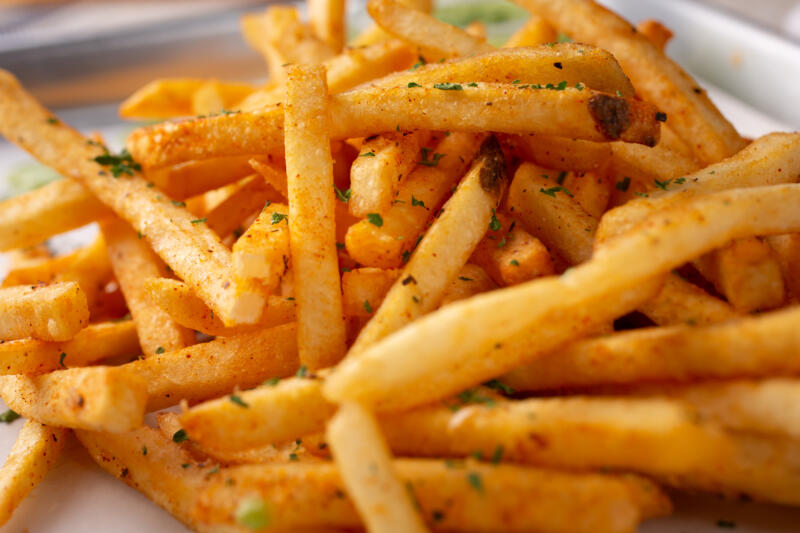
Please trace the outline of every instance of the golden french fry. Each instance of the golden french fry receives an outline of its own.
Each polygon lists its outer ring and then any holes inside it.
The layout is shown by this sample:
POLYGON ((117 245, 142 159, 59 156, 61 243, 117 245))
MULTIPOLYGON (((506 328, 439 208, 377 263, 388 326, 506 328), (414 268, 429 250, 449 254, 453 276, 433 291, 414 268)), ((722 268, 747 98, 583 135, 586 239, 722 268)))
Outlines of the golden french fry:
POLYGON ((611 160, 611 171, 617 178, 614 186, 621 192, 625 192, 630 186, 631 181, 641 183, 648 192, 656 187, 657 182, 667 183, 697 171, 700 167, 691 157, 680 154, 666 147, 664 143, 660 143, 654 147, 648 147, 626 143, 610 143, 612 153, 611 160))
POLYGON ((631 78, 637 90, 645 99, 660 103, 667 115, 668 121, 682 139, 690 142, 697 157, 706 164, 715 162, 732 155, 744 147, 745 142, 731 125, 721 114, 694 80, 643 35, 631 30, 631 24, 592 0, 514 0, 517 4, 544 18, 558 29, 567 32, 573 39, 606 49, 617 58, 625 71, 631 78))
POLYGON ((258 280, 268 293, 274 293, 280 284, 281 279, 288 269, 290 253, 288 220, 289 210, 288 206, 277 203, 270 203, 262 209, 254 222, 236 242, 233 247, 233 264, 237 276, 244 278, 250 278, 258 280))
POLYGON ((111 207, 137 231, 141 232, 154 250, 171 268, 197 291, 226 323, 253 323, 259 318, 264 303, 261 295, 239 286, 233 278, 230 253, 213 233, 206 228, 187 211, 172 204, 148 186, 147 182, 135 173, 138 164, 123 158, 115 159, 98 146, 90 145, 79 133, 58 121, 50 121, 51 116, 7 71, 0 71, 0 91, 4 96, 0 101, 0 129, 5 136, 16 142, 41 160, 71 178, 80 180, 102 201, 111 207), (104 166, 95 160, 99 158, 110 166, 104 166), (112 177, 111 172, 119 173, 119 177, 112 177))
POLYGON ((298 348, 301 362, 312 369, 323 368, 337 362, 344 354, 345 330, 342 312, 341 291, 335 242, 334 194, 329 132, 331 124, 327 121, 328 107, 324 67, 294 67, 289 69, 287 84, 286 119, 286 158, 289 210, 289 231, 292 266, 295 273, 295 295, 297 302, 298 334, 298 348))
POLYGON ((637 31, 645 35, 660 51, 664 52, 667 44, 670 41, 674 34, 670 29, 658 21, 653 19, 647 19, 639 22, 636 27, 637 31))
POLYGON ((141 234, 137 235, 123 219, 107 219, 100 227, 108 246, 108 252, 116 278, 124 295, 130 313, 136 326, 139 342, 146 357, 160 352, 176 350, 194 343, 194 333, 178 324, 162 309, 148 300, 145 282, 149 277, 166 277, 166 269, 164 264, 152 251, 143 240, 141 234))
POLYGON ((89 320, 89 311, 85 295, 76 282, 59 282, 50 285, 40 286, 17 286, 0 289, 0 339, 5 340, 19 339, 27 337, 50 341, 62 341, 72 339, 77 332, 85 327, 89 320))
MULTIPOLYGON (((445 205, 442 212, 419 243, 407 264, 373 317, 361 332, 348 354, 350 358, 438 306, 451 280, 456 277, 487 230, 497 224, 495 214, 507 186, 507 179, 504 156, 496 137, 490 136, 482 144, 472 163, 470 170, 458 185, 455 192, 445 205)), ((427 209, 424 204, 416 209, 427 209)))
MULTIPOLYGON (((252 175, 245 180, 241 187, 206 214, 206 223, 215 233, 221 237, 227 236, 239 227, 246 218, 265 206, 265 203, 280 202, 283 198, 277 191, 265 182, 260 175, 252 175)), ((247 282, 242 282, 245 287, 247 282)))
POLYGON ((390 209, 397 195, 401 180, 412 172, 418 164, 421 149, 430 137, 425 131, 383 135, 366 141, 362 144, 359 156, 352 164, 350 176, 351 196, 348 202, 350 213, 359 218, 364 218, 370 213, 384 213, 390 209))
POLYGON ((453 57, 494 50, 494 48, 482 39, 475 37, 456 27, 439 21, 432 16, 393 0, 370 0, 367 4, 367 10, 374 21, 385 31, 395 36, 432 52, 440 57, 453 57))
POLYGON ((342 275, 343 308, 345 316, 355 316, 371 318, 376 310, 380 307, 386 295, 401 273, 399 269, 390 269, 386 270, 367 267, 352 270, 342 275))
POLYGON ((222 113, 233 110, 245 98, 252 93, 254 89, 251 85, 228 82, 223 82, 219 80, 212 79, 206 81, 191 94, 191 104, 192 114, 211 114, 222 113))
POLYGON ((511 371, 502 380, 516 390, 525 391, 647 382, 682 382, 698 379, 709 379, 794 374, 800 363, 794 356, 800 343, 800 337, 794 326, 800 313, 795 307, 785 310, 704 327, 679 326, 641 329, 578 342, 563 349, 554 351, 511 371))
POLYGON ((346 31, 345 8, 345 0, 310 0, 307 4, 310 25, 317 37, 328 44, 333 49, 338 52, 344 47, 346 31))
POLYGON ((54 235, 74 229, 108 216, 112 213, 83 185, 66 179, 58 180, 26 193, 0 202, 0 251, 35 245, 54 235))
POLYGON ((147 406, 150 411, 172 406, 184 399, 192 403, 227 394, 237 387, 250 388, 269 378, 288 376, 298 368, 296 339, 297 329, 295 324, 286 324, 269 329, 262 329, 191 346, 177 351, 154 355, 149 358, 128 363, 122 367, 133 375, 143 378, 147 385, 147 406))
POLYGON ((169 167, 148 171, 145 177, 168 195, 172 200, 181 201, 238 181, 252 174, 248 156, 234 156, 207 159, 196 161, 190 161, 169 167))
POLYGON ((120 105, 119 114, 122 118, 151 119, 161 119, 173 117, 187 116, 193 114, 192 103, 192 95, 207 81, 203 79, 183 78, 166 78, 153 80, 137 90, 120 105))
POLYGON ((591 311, 595 317, 617 317, 628 305, 631 310, 647 298, 642 288, 656 276, 666 273, 688 260, 734 239, 752 235, 791 233, 800 225, 800 213, 790 207, 796 195, 800 199, 800 186, 795 184, 726 191, 700 197, 681 207, 658 212, 644 221, 638 229, 607 243, 586 264, 574 268, 558 278, 545 278, 449 305, 420 319, 365 350, 359 357, 345 360, 325 382, 325 396, 336 401, 355 400, 385 410, 417 405, 453 394, 459 390, 503 373, 547 349, 553 349, 575 336, 573 331, 591 311), (504 349, 503 343, 528 332, 531 351, 504 349), (542 330, 530 330, 552 316, 560 316, 556 324, 542 330), (463 364, 469 357, 481 358, 481 366, 463 364), (415 353, 412 365, 402 354, 415 353), (771 208, 752 209, 754 205, 771 208))
POLYGON ((722 322, 740 317, 738 313, 726 302, 708 293, 695 285, 684 280, 675 274, 666 277, 661 290, 651 299, 641 304, 637 309, 655 323, 662 326, 687 324, 692 325, 708 325, 722 322))
POLYGON ((607 208, 610 196, 610 189, 609 182, 604 172, 569 172, 563 182, 564 186, 572 193, 574 198, 583 209, 592 216, 599 219, 607 208))
POLYGON ((580 172, 593 171, 602 168, 611 157, 613 143, 601 143, 547 135, 521 135, 503 137, 503 142, 517 149, 523 159, 529 161, 546 168, 561 171, 573 171, 580 172))
POLYGON ((428 531, 419 512, 419 507, 415 510, 415 496, 400 481, 394 467, 390 450, 373 415, 357 404, 345 403, 340 406, 337 413, 328 423, 326 435, 341 480, 369 531, 379 533, 387 533, 395 531, 420 532, 428 531))
POLYGON ((505 48, 510 48, 534 46, 557 42, 557 33, 543 18, 536 15, 531 15, 524 25, 513 34, 509 38, 503 46, 505 48))
POLYGON ((0 471, 0 526, 4 525, 11 517, 13 512, 19 504, 28 494, 44 477, 57 460, 69 435, 69 430, 61 428, 52 428, 33 420, 27 420, 22 428, 13 447, 0 471))
POLYGON ((771 236, 766 238, 766 240, 776 253, 783 274, 785 285, 796 303, 800 299, 800 235, 796 234, 771 236))
POLYGON ((8 375, 0 377, 0 395, 8 406, 22 416, 53 426, 107 431, 116 433, 128 431, 142 424, 147 400, 147 385, 143 379, 123 367, 110 367, 97 366, 93 367, 59 370, 38 376, 8 375))
POLYGON ((20 339, 0 343, 0 374, 39 374, 49 372, 60 368, 85 366, 107 358, 126 355, 131 356, 141 353, 134 323, 127 320, 118 322, 108 322, 92 324, 77 332, 72 339, 64 342, 45 341, 32 339, 20 339))
POLYGON ((442 297, 441 306, 446 305, 453 302, 471 297, 478 294, 496 289, 497 286, 490 276, 478 265, 467 263, 460 271, 458 277, 451 281, 449 286, 442 297))
POLYGON ((284 198, 288 197, 287 182, 285 171, 277 168, 261 157, 253 157, 248 162, 251 168, 263 177, 267 184, 271 186, 276 191, 284 198))
POLYGON ((144 281, 149 298, 179 324, 190 329, 200 331, 209 335, 222 336, 229 336, 257 329, 268 328, 295 321, 295 302, 284 297, 270 296, 267 300, 267 305, 258 323, 240 326, 226 327, 222 322, 189 287, 180 281, 164 278, 151 278, 144 281))
POLYGON ((455 133, 446 137, 433 151, 427 150, 419 155, 422 163, 401 183, 397 196, 390 209, 376 217, 360 221, 348 229, 345 239, 348 254, 361 264, 381 268, 397 268, 409 260, 425 226, 466 171, 479 145, 486 136, 466 133, 455 133))
POLYGON ((482 267, 498 285, 504 286, 513 285, 539 277, 554 274, 553 262, 547 249, 537 238, 532 236, 508 216, 497 213, 496 217, 500 226, 496 229, 490 227, 486 235, 478 245, 471 256, 471 260, 482 267))

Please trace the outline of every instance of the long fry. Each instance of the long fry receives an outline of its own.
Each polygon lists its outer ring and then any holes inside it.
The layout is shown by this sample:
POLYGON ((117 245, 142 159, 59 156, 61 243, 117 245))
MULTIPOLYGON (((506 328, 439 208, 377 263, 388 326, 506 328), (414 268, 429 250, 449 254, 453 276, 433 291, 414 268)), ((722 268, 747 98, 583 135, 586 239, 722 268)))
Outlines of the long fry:
POLYGON ((0 289, 0 339, 7 340, 31 337, 42 340, 59 341, 69 340, 89 323, 89 311, 86 297, 76 282, 60 282, 44 286, 17 286, 0 289))

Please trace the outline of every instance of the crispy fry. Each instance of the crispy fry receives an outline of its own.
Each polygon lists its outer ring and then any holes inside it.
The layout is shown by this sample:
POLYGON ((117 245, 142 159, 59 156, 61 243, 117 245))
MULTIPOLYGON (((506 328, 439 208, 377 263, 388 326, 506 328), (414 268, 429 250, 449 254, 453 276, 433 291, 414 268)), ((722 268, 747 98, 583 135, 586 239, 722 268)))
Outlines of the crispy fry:
POLYGON ((529 161, 546 168, 561 171, 570 171, 583 172, 596 170, 603 167, 611 157, 613 143, 602 143, 545 135, 521 135, 519 136, 505 137, 504 142, 509 144, 518 150, 523 159, 529 161))
POLYGON ((140 353, 139 343, 134 322, 126 321, 91 324, 77 333, 70 341, 58 342, 29 339, 12 340, 0 343, 0 374, 40 374, 67 367, 85 366, 107 358, 126 355, 131 356, 140 353))
POLYGON ((284 170, 280 170, 261 157, 253 157, 248 162, 251 168, 263 177, 267 184, 280 194, 284 198, 288 198, 287 181, 286 175, 284 170))
POLYGON ((796 234, 787 235, 770 236, 765 239, 776 253, 783 274, 785 286, 790 293, 796 303, 800 298, 800 235, 796 234))
POLYGON ((118 218, 105 221, 101 227, 104 236, 108 244, 108 251, 116 278, 124 295, 129 310, 135 324, 140 345, 146 357, 159 352, 175 350, 194 343, 194 336, 192 332, 179 325, 163 310, 149 301, 146 294, 146 278, 166 276, 166 269, 164 264, 143 241, 140 234, 137 236, 126 222, 118 218))
POLYGON ((592 216, 599 219, 606 210, 610 196, 610 188, 605 172, 569 172, 563 181, 564 186, 572 193, 574 198, 583 209, 592 216))
POLYGON ((425 317, 367 349, 357 358, 345 360, 325 382, 326 397, 337 400, 355 400, 385 410, 416 405, 447 396, 473 384, 501 374, 544 350, 555 348, 574 335, 572 330, 591 310, 596 318, 621 316, 620 310, 629 305, 631 310, 647 298, 640 284, 730 240, 751 235, 795 232, 800 223, 800 213, 790 207, 794 196, 800 196, 800 185, 779 185, 749 189, 740 189, 703 196, 680 208, 662 211, 644 221, 638 230, 608 243, 585 264, 574 268, 559 278, 537 280, 447 306, 425 317), (535 342, 536 350, 521 354, 518 350, 503 349, 503 344, 554 315, 561 317, 555 325, 531 333, 528 342, 535 342), (417 353, 413 365, 405 364, 402 354, 417 353), (482 357, 481 365, 464 365, 464 359, 482 357), (771 207, 754 210, 753 205, 771 207), (459 335, 443 334, 457 330, 459 335), (433 381, 429 373, 439 376, 433 381))
POLYGON ((27 337, 50 341, 64 341, 73 338, 77 332, 85 327, 89 320, 89 311, 85 295, 76 282, 59 282, 50 285, 42 286, 17 286, 0 289, 0 339, 5 340, 19 339, 27 337))
POLYGON ((236 104, 252 92, 254 88, 248 84, 216 80, 183 78, 155 79, 137 90, 120 105, 119 112, 121 117, 131 119, 163 119, 203 113, 217 113, 225 109, 235 109, 236 104), (216 106, 212 109, 200 105, 201 100, 209 103, 213 94, 216 106))
POLYGON ((355 316, 371 318, 376 310, 380 307, 386 295, 401 273, 399 269, 389 269, 385 270, 369 267, 351 270, 342 275, 343 307, 345 316, 355 316))
POLYGON ((110 211, 92 194, 81 184, 63 178, 24 194, 0 202, 0 251, 35 245, 54 235, 71 230, 111 215, 110 211))
POLYGON ((194 91, 191 97, 191 102, 192 114, 213 114, 227 112, 233 109, 246 97, 254 91, 252 85, 234 83, 211 79, 203 82, 203 84, 194 91))
POLYGON ((542 45, 548 43, 554 43, 557 39, 557 33, 543 18, 536 15, 531 15, 524 25, 513 34, 509 38, 503 46, 505 48, 524 47, 542 45))
POLYGON ((0 471, 0 526, 4 525, 11 517, 13 512, 19 504, 28 494, 44 477, 57 460, 69 435, 69 430, 58 428, 51 428, 33 420, 25 422, 13 447, 0 471))
POLYGON ((167 194, 173 200, 180 201, 238 181, 252 174, 248 156, 233 156, 207 159, 198 161, 190 161, 173 166, 150 171, 146 174, 146 178, 167 194))
POLYGON ((190 329, 200 331, 209 335, 229 336, 257 329, 268 328, 295 321, 295 302, 282 297, 270 296, 267 300, 267 305, 258 323, 249 325, 226 327, 222 322, 189 287, 180 281, 163 278, 151 278, 144 281, 149 298, 179 324, 190 329))
POLYGON ((345 0, 309 0, 307 5, 310 25, 317 37, 328 44, 331 48, 337 52, 341 51, 345 43, 346 28, 345 11, 345 0))
POLYGON ((800 340, 795 325, 800 312, 795 308, 705 327, 679 326, 642 329, 575 343, 566 348, 549 353, 507 374, 502 380, 516 390, 525 391, 658 381, 686 381, 690 380, 793 374, 800 363, 795 356, 800 340))
POLYGON ((430 137, 426 132, 414 132, 383 135, 371 140, 367 140, 362 144, 359 156, 352 164, 350 176, 351 194, 348 204, 350 213, 359 218, 364 218, 369 213, 384 213, 390 209, 399 189, 401 180, 413 171, 419 160, 420 149, 430 137))
POLYGON ((667 27, 658 21, 653 19, 647 19, 639 22, 636 27, 637 31, 645 35, 660 51, 664 52, 666 46, 673 36, 673 32, 667 27))
POLYGON ((431 51, 440 57, 453 57, 494 50, 494 48, 482 39, 475 37, 456 27, 439 21, 432 16, 393 0, 370 0, 367 4, 367 10, 375 22, 384 30, 397 37, 431 51))
POLYGON ((459 276, 450 282, 449 286, 442 297, 441 305, 443 306, 456 301, 465 299, 481 293, 496 289, 497 286, 490 276, 478 265, 467 263, 459 272, 459 276))
POLYGON ((373 415, 357 404, 344 403, 340 406, 338 411, 328 424, 326 436, 342 482, 369 531, 379 533, 398 531, 421 533, 427 531, 419 512, 420 508, 415 509, 414 492, 406 489, 398 478, 388 446, 373 415))
POLYGON ((708 164, 732 155, 745 146, 745 142, 731 125, 719 112, 696 82, 643 35, 637 33, 627 21, 591 0, 514 0, 517 4, 544 18, 558 29, 566 32, 575 40, 592 44, 610 51, 620 62, 625 71, 631 78, 638 92, 647 100, 660 103, 667 115, 668 121, 682 139, 690 142, 698 159, 708 164))
POLYGON ((269 203, 262 210, 256 219, 247 230, 236 242, 233 247, 233 266, 238 277, 257 279, 268 293, 274 293, 278 287, 282 278, 288 269, 290 253, 288 220, 289 210, 288 206, 277 203, 269 203))
POLYGON ((142 424, 147 400, 147 386, 144 380, 122 367, 107 367, 98 366, 60 370, 38 376, 10 375, 0 377, 0 395, 9 407, 23 416, 52 426, 98 430, 118 433, 128 431, 142 424))
MULTIPOLYGON (((280 202, 283 198, 277 191, 265 182, 260 175, 253 175, 246 179, 239 189, 206 214, 206 223, 219 237, 225 237, 234 231, 249 216, 263 208, 267 202, 280 202)), ((246 286, 246 282, 241 283, 246 286)))
MULTIPOLYGON (((114 170, 97 163, 94 158, 104 155, 102 147, 89 145, 79 133, 59 122, 53 124, 47 120, 52 116, 22 88, 14 77, 5 71, 0 71, 0 91, 4 96, 0 101, 0 113, 5 118, 0 123, 2 133, 63 174, 81 181, 102 201, 111 207, 137 231, 141 232, 154 250, 171 268, 197 291, 226 323, 253 323, 259 318, 263 305, 263 297, 240 286, 233 280, 230 253, 210 230, 193 221, 192 216, 188 211, 173 205, 148 186, 146 181, 137 175, 114 177, 109 174, 114 170)), ((134 175, 134 168, 120 162, 118 166, 128 168, 128 172, 134 175)), ((116 169, 120 174, 127 174, 122 169, 116 169)))
POLYGON ((708 325, 723 322, 740 316, 728 303, 711 295, 702 289, 673 274, 666 277, 661 290, 650 300, 641 304, 637 309, 655 323, 663 326, 687 324, 692 325, 708 325))
MULTIPOLYGON (((451 280, 456 277, 489 227, 494 223, 493 217, 507 186, 505 160, 497 139, 490 135, 482 144, 469 171, 458 185, 456 191, 443 208, 443 212, 435 221, 419 243, 400 276, 371 320, 361 332, 348 354, 350 358, 438 306, 451 280)), ((416 209, 425 209, 424 204, 416 209)))
POLYGON ((381 214, 381 225, 373 224, 369 219, 360 221, 348 229, 345 241, 349 254, 361 264, 382 268, 397 268, 409 259, 426 224, 441 205, 466 170, 485 135, 454 133, 444 139, 431 154, 429 150, 425 155, 426 164, 418 166, 400 186, 397 197, 389 211, 381 214))
POLYGON ((302 363, 313 369, 329 366, 344 355, 345 334, 335 239, 334 195, 329 133, 330 125, 327 120, 327 89, 324 77, 324 67, 297 67, 290 69, 287 87, 286 118, 286 160, 288 185, 290 246, 295 277, 295 293, 297 301, 298 333, 298 349, 302 363))

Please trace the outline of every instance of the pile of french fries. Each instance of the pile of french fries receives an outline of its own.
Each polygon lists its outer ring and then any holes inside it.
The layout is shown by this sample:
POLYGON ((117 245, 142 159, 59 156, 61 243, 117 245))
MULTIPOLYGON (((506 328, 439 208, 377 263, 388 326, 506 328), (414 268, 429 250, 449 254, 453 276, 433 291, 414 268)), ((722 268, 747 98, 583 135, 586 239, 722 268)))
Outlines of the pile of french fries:
POLYGON ((12 267, 0 291, 0 395, 10 408, 2 420, 27 419, 0 475, 0 524, 43 477, 73 434, 100 467, 141 492, 196 531, 428 531, 632 532, 642 520, 670 513, 671 505, 661 486, 799 506, 800 500, 800 327, 800 134, 774 133, 752 141, 741 137, 688 75, 662 52, 671 32, 653 20, 634 26, 590 0, 514 0, 532 16, 501 50, 488 44, 480 23, 463 30, 434 19, 430 0, 369 0, 374 25, 345 46, 344 0, 308 0, 308 22, 292 6, 276 6, 242 18, 244 38, 263 55, 271 78, 263 87, 217 80, 160 79, 135 92, 119 110, 124 118, 169 120, 134 130, 122 154, 111 153, 100 137, 83 137, 35 101, 9 72, 0 71, 0 132, 64 178, 0 204, 0 249, 12 253, 12 267), (40 245, 50 237, 94 221, 100 224, 98 239, 72 254, 51 257, 40 245), (145 413, 156 411, 157 428, 143 424, 145 413))

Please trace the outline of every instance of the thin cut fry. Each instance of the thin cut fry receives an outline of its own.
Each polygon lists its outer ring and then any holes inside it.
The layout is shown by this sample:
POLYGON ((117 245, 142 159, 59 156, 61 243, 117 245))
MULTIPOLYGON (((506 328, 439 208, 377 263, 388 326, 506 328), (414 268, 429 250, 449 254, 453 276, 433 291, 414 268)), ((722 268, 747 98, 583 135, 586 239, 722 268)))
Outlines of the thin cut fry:
POLYGON ((310 25, 317 37, 328 44, 335 51, 340 53, 345 43, 346 28, 345 13, 346 9, 345 0, 309 0, 307 4, 310 25))
POLYGON ((663 52, 665 51, 666 46, 673 36, 673 32, 667 27, 658 21, 653 19, 647 19, 639 22, 636 27, 638 31, 646 36, 657 48, 663 52))
POLYGON ((277 168, 261 157, 253 157, 248 162, 251 168, 263 177, 264 181, 282 196, 285 200, 288 196, 286 172, 277 168))
POLYGON ((179 324, 190 329, 200 331, 209 335, 228 336, 263 328, 268 328, 295 321, 295 302, 284 297, 270 296, 267 300, 267 305, 259 321, 255 324, 230 327, 226 327, 222 322, 189 287, 180 281, 163 278, 151 278, 145 281, 145 285, 149 298, 179 324))
POLYGON ((192 114, 213 114, 225 112, 229 112, 237 106, 243 99, 253 92, 253 88, 251 85, 228 82, 223 82, 219 80, 209 79, 204 82, 191 96, 192 114))
POLYGON ((145 180, 134 174, 135 168, 126 162, 120 162, 112 169, 94 161, 98 157, 106 155, 101 147, 90 145, 79 133, 60 122, 54 123, 48 120, 52 116, 23 89, 12 75, 5 71, 0 71, 0 113, 5 118, 0 123, 2 133, 66 176, 80 180, 102 201, 111 207, 132 225, 133 229, 142 233, 156 253, 180 276, 193 287, 227 324, 256 322, 261 312, 264 298, 233 281, 230 253, 213 233, 194 220, 189 212, 172 204, 148 186, 145 180), (131 175, 111 176, 114 171, 131 175))
POLYGON ((51 341, 62 341, 72 339, 77 332, 85 327, 89 320, 89 311, 85 295, 76 282, 60 282, 43 286, 17 286, 0 289, 0 339, 4 340, 19 339, 27 337, 51 341))
POLYGON ((249 216, 256 212, 268 202, 278 202, 282 200, 282 196, 269 185, 258 175, 253 175, 245 180, 241 187, 209 212, 206 216, 206 223, 219 237, 225 237, 234 231, 249 216))
POLYGON ((557 33, 543 18, 536 15, 531 15, 524 25, 513 34, 509 38, 503 46, 505 48, 527 47, 540 45, 557 42, 557 33))
POLYGON ((442 297, 441 305, 443 306, 456 301, 468 298, 481 293, 496 289, 497 286, 489 275, 478 265, 467 263, 460 271, 458 277, 451 281, 450 285, 442 297))
POLYGON ((288 220, 289 210, 288 206, 277 203, 270 203, 263 208, 256 219, 233 246, 233 264, 237 277, 257 279, 268 293, 274 293, 279 286, 282 278, 288 269, 290 252, 288 220))
POLYGON ((343 307, 345 316, 351 317, 355 316, 367 318, 371 318, 381 305, 385 297, 401 273, 399 269, 380 269, 368 267, 351 270, 342 274, 343 307))
POLYGON ((0 251, 35 245, 54 235, 74 229, 110 215, 110 211, 84 186, 71 180, 61 179, 26 193, 0 202, 0 251))
POLYGON ((301 361, 311 369, 323 368, 337 362, 344 354, 345 334, 336 248, 332 162, 330 148, 327 95, 324 67, 297 67, 289 68, 286 109, 286 160, 289 208, 289 226, 292 266, 295 273, 298 326, 298 348, 301 361))
POLYGON ((722 322, 740 317, 738 313, 726 302, 708 293, 695 285, 684 280, 677 275, 674 274, 667 276, 661 289, 652 299, 641 304, 637 309, 658 325, 664 326, 685 324, 692 325, 708 325, 722 322))
POLYGON ((238 181, 253 173, 248 161, 250 157, 246 156, 238 156, 214 158, 197 161, 188 161, 184 163, 147 172, 145 177, 168 195, 172 200, 181 201, 238 181))
POLYGON ((765 238, 777 255, 786 286, 795 302, 800 301, 800 235, 796 234, 772 236, 765 238))
POLYGON ((124 118, 135 119, 163 119, 175 117, 187 116, 198 113, 195 99, 198 91, 208 91, 212 86, 219 101, 219 109, 201 111, 205 113, 236 109, 236 104, 253 91, 253 87, 248 84, 216 80, 184 78, 168 78, 153 80, 136 91, 121 104, 119 110, 119 115, 124 118))
POLYGON ((28 339, 13 340, 0 343, 0 374, 41 374, 62 368, 86 366, 104 359, 119 356, 133 356, 141 352, 135 326, 130 320, 116 322, 107 322, 92 324, 76 333, 71 340, 64 342, 57 342, 28 339))
POLYGON ((13 512, 19 504, 28 494, 44 477, 57 460, 69 435, 69 430, 58 428, 52 428, 30 419, 23 426, 16 441, 0 471, 0 526, 4 525, 11 517, 13 512))
POLYGON ((22 416, 53 426, 107 431, 118 433, 128 431, 142 424, 147 400, 147 386, 144 380, 122 367, 98 367, 92 367, 61 370, 38 376, 10 375, 0 377, 0 394, 7 405, 22 416))
POLYGON ((409 491, 402 485, 395 471, 391 453, 374 416, 357 404, 346 403, 340 406, 337 413, 328 424, 326 436, 342 482, 370 532, 387 533, 398 531, 422 533, 427 530, 409 491))
POLYGON ((521 135, 504 139, 504 142, 509 143, 518 150, 522 158, 546 168, 561 171, 570 171, 583 172, 601 169, 612 156, 612 147, 616 143, 602 143, 545 135, 521 135))
POLYGON ((178 324, 164 311, 147 298, 145 281, 149 278, 166 276, 166 269, 164 264, 143 241, 141 234, 137 236, 124 220, 116 218, 107 220, 100 226, 108 245, 108 254, 111 260, 116 278, 125 297, 126 303, 137 330, 139 342, 146 357, 164 351, 172 351, 194 343, 194 333, 178 324))

